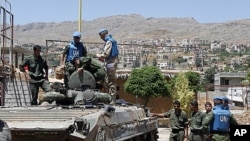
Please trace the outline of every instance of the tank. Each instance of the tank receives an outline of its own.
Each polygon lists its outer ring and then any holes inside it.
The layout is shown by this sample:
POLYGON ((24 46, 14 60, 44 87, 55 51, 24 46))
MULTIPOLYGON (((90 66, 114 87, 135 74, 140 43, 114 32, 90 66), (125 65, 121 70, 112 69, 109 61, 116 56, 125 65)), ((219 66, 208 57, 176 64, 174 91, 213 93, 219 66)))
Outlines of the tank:
POLYGON ((11 140, 14 141, 156 141, 158 137, 158 121, 156 117, 150 117, 150 111, 142 106, 134 105, 122 100, 116 100, 116 104, 111 104, 112 98, 109 94, 100 92, 96 87, 97 83, 91 73, 85 70, 83 73, 73 73, 69 81, 69 89, 65 90, 59 83, 52 84, 54 89, 53 93, 46 93, 43 100, 44 104, 37 106, 13 107, 2 107, 0 110, 0 119, 6 122, 8 126, 7 131, 11 131, 11 140), (56 104, 52 102, 56 100, 56 104))

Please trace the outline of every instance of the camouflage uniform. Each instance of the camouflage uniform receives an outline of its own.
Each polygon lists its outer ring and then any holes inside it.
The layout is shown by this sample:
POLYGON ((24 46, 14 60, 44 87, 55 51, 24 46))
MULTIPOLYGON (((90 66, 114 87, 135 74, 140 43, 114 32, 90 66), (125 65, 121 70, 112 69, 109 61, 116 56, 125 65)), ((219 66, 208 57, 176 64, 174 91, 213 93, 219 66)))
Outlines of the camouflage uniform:
POLYGON ((46 92, 52 91, 52 89, 49 83, 45 78, 44 75, 45 75, 44 70, 48 71, 48 66, 46 60, 40 56, 37 58, 34 57, 34 56, 30 56, 26 58, 25 58, 23 62, 20 65, 20 71, 24 72, 25 71, 24 68, 26 66, 28 66, 29 71, 29 75, 31 79, 29 82, 30 83, 30 87, 32 95, 31 105, 36 105, 39 103, 37 103, 39 88, 40 87, 46 92))
POLYGON ((204 117, 204 113, 200 111, 196 111, 198 112, 193 112, 191 113, 191 117, 190 132, 191 130, 189 137, 189 141, 203 141, 204 139, 204 134, 203 130, 202 121, 204 117))
MULTIPOLYGON (((98 60, 94 58, 91 58, 91 56, 86 56, 88 57, 80 57, 79 60, 80 58, 80 63, 78 67, 80 68, 81 67, 90 72, 94 77, 97 83, 98 80, 99 81, 104 81, 105 77, 107 77, 106 74, 103 64, 98 60)), ((69 78, 73 72, 75 72, 78 68, 75 67, 73 63, 74 62, 69 62, 68 65, 66 72, 67 72, 68 79, 69 81, 69 78)))
POLYGON ((171 135, 170 133, 169 141, 183 141, 185 137, 185 130, 184 132, 185 126, 186 128, 188 124, 188 120, 187 115, 184 111, 180 110, 180 114, 178 115, 176 114, 174 109, 173 109, 169 111, 164 114, 165 117, 169 117, 170 119, 170 126, 172 130, 171 135))
POLYGON ((205 141, 212 141, 210 131, 210 127, 209 126, 211 122, 211 118, 213 117, 213 111, 211 111, 209 112, 204 114, 203 121, 202 122, 204 134, 205 141))

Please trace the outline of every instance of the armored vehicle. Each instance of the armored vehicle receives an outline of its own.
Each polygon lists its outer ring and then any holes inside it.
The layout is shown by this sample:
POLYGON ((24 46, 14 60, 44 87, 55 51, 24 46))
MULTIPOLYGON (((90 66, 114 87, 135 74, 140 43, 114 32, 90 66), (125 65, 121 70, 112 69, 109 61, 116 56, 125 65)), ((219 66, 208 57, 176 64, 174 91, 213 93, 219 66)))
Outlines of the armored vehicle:
POLYGON ((0 110, 0 118, 6 122, 11 132, 12 141, 124 141, 152 141, 157 140, 158 136, 157 134, 158 122, 157 118, 149 116, 150 112, 146 109, 138 106, 129 104, 125 101, 117 99, 116 104, 110 105, 111 99, 110 94, 102 93, 94 88, 96 88, 96 83, 92 74, 85 70, 82 74, 77 73, 73 73, 69 81, 69 85, 70 89, 65 93, 60 91, 64 88, 57 87, 55 93, 59 93, 60 97, 55 99, 53 94, 45 94, 45 102, 53 99, 60 103, 65 100, 71 104, 53 104, 48 102, 42 106, 2 107, 0 110))

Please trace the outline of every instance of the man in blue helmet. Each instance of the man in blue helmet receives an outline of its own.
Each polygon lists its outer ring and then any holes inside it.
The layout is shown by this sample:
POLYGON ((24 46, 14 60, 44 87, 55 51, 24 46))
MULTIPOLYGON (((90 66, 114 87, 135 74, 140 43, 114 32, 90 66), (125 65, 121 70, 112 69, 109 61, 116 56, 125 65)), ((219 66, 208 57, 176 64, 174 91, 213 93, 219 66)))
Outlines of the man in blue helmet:
POLYGON ((209 116, 206 116, 202 124, 204 125, 202 126, 209 128, 211 137, 210 135, 212 141, 230 141, 229 129, 230 125, 236 125, 238 124, 236 120, 231 113, 223 104, 223 98, 225 97, 219 96, 215 97, 214 98, 214 105, 213 114, 209 116))
POLYGON ((108 89, 108 93, 112 95, 113 98, 112 103, 114 103, 116 95, 117 90, 116 81, 116 70, 117 68, 119 51, 117 42, 116 40, 112 38, 112 36, 108 34, 108 30, 104 29, 101 29, 98 33, 100 37, 105 43, 103 48, 103 52, 100 54, 96 54, 96 57, 101 58, 99 59, 105 61, 105 65, 107 73, 108 79, 106 82, 108 89))
POLYGON ((229 100, 225 95, 225 98, 224 96, 222 100, 223 106, 223 107, 225 110, 229 110, 229 104, 228 106, 229 102, 229 100))
POLYGON ((68 70, 67 67, 69 66, 69 62, 74 58, 76 57, 80 57, 87 56, 87 50, 85 46, 83 44, 80 39, 81 39, 81 33, 77 31, 73 33, 73 39, 65 48, 63 54, 61 63, 62 62, 63 62, 65 66, 64 83, 66 88, 68 88, 68 79, 70 75, 70 73, 66 71, 68 70))

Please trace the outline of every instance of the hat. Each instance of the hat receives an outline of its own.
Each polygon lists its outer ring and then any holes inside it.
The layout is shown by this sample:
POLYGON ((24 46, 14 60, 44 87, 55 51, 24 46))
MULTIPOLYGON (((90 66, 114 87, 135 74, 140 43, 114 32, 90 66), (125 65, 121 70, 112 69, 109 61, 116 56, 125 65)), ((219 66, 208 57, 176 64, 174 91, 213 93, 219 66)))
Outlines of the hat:
POLYGON ((100 29, 102 30, 99 30, 98 34, 100 35, 101 34, 104 32, 108 32, 108 30, 104 29, 100 29))
POLYGON ((215 105, 222 104, 222 102, 223 96, 214 96, 213 100, 215 105))
POLYGON ((73 37, 81 37, 81 33, 77 31, 73 33, 73 37))
POLYGON ((228 103, 229 99, 225 96, 226 97, 223 97, 222 101, 223 99, 223 101, 228 103))
POLYGON ((214 96, 213 100, 218 100, 222 101, 224 96, 214 96))

